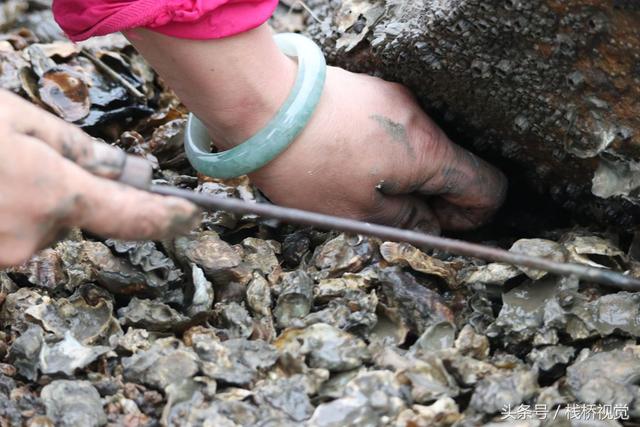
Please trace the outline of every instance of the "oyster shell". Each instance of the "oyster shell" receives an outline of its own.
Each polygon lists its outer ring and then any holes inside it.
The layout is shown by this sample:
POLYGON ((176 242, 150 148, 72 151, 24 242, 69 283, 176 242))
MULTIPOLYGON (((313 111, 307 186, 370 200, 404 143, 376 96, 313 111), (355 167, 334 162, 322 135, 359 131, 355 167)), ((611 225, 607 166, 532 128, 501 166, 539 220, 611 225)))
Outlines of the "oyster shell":
POLYGON ((213 341, 199 341, 193 343, 193 348, 200 358, 202 372, 211 378, 231 384, 246 385, 258 379, 260 372, 273 366, 278 358, 276 350, 266 342, 260 341, 250 341, 238 339, 232 339, 221 343, 213 341))
POLYGON ((385 269, 380 272, 380 302, 386 315, 397 323, 403 324, 413 333, 419 336, 432 324, 443 322, 453 323, 454 319, 453 313, 440 295, 420 284, 412 275, 395 269, 385 269))
POLYGON ((71 377, 76 369, 86 367, 100 356, 110 351, 112 347, 106 346, 86 346, 76 340, 70 332, 66 332, 64 339, 61 341, 53 343, 45 342, 40 350, 39 357, 39 369, 44 374, 51 374, 62 373, 71 377))
POLYGON ((459 393, 459 389, 455 380, 449 373, 445 367, 443 361, 433 353, 425 353, 416 358, 411 358, 406 360, 406 366, 400 368, 396 374, 400 382, 409 386, 411 391, 411 397, 413 402, 421 404, 429 403, 444 397, 456 397, 459 393))
POLYGON ((25 276, 32 285, 43 288, 54 289, 62 285, 67 281, 62 266, 62 261, 58 253, 52 249, 45 249, 30 258, 26 263, 21 266, 7 270, 12 273, 25 276))
POLYGON ((527 355, 527 359, 532 363, 534 368, 537 368, 540 373, 557 376, 559 370, 561 374, 565 368, 570 362, 572 360, 575 353, 575 349, 571 347, 561 345, 559 346, 547 346, 540 349, 534 349, 527 355))
POLYGON ((211 402, 207 401, 203 394, 198 392, 188 401, 179 403, 172 408, 168 418, 168 425, 179 427, 202 426, 230 427, 255 425, 259 421, 263 424, 266 420, 260 414, 259 409, 245 402, 235 402, 221 401, 211 402))
POLYGON ((56 380, 47 385, 42 389, 41 397, 46 407, 47 416, 51 418, 56 424, 65 427, 98 427, 104 425, 107 421, 98 392, 88 381, 78 381, 56 380))
POLYGON ((363 269, 365 265, 373 256, 377 247, 376 243, 372 239, 361 236, 348 236, 341 234, 316 249, 313 256, 312 263, 317 269, 321 271, 321 278, 340 277, 343 273, 350 272, 355 273, 363 269))
POLYGON ((386 424, 406 408, 405 400, 407 396, 405 388, 401 385, 390 371, 370 371, 359 374, 345 386, 343 397, 318 406, 308 424, 310 426, 337 427, 346 425, 355 426, 380 426, 386 424))
MULTIPOLYGON (((543 239, 522 239, 515 242, 510 249, 511 252, 525 254, 531 256, 546 258, 558 262, 564 262, 567 258, 567 254, 565 248, 561 245, 559 243, 543 239)), ((546 276, 548 272, 519 266, 517 268, 528 276, 531 280, 538 280, 546 276)))
POLYGON ((173 247, 176 257, 188 265, 195 264, 203 270, 207 278, 211 280, 215 286, 223 286, 231 282, 247 284, 251 277, 251 271, 243 265, 242 255, 243 255, 242 247, 232 246, 221 239, 217 233, 210 231, 187 237, 181 237, 175 240, 173 247))
POLYGON ((283 280, 282 289, 278 298, 274 313, 278 326, 282 328, 300 325, 295 321, 304 317, 310 312, 313 301, 313 281, 309 275, 301 270, 294 272, 283 274, 283 280))
MULTIPOLYGON (((167 268, 161 260, 157 269, 153 267, 153 261, 144 261, 140 259, 140 270, 128 260, 117 257, 110 251, 108 246, 100 242, 80 241, 64 241, 55 247, 60 255, 68 278, 67 288, 74 289, 80 285, 91 282, 96 282, 113 293, 118 294, 157 297, 163 296, 168 290, 170 284, 168 279, 177 277, 168 272, 167 268), (152 269, 147 273, 142 270, 148 268, 152 269), (165 274, 166 281, 162 274, 165 274)), ((133 260, 137 260, 136 256, 132 255, 133 260)))
POLYGON ((380 246, 380 252, 383 258, 392 265, 409 266, 412 270, 442 279, 449 287, 454 288, 458 286, 457 275, 457 271, 450 265, 436 258, 427 255, 418 249, 406 243, 383 242, 380 246))
POLYGON ((187 310, 187 314, 193 317, 199 314, 208 312, 213 306, 215 294, 211 282, 207 280, 202 269, 201 269, 194 264, 192 264, 191 269, 192 274, 191 277, 191 283, 193 286, 193 293, 191 297, 191 302, 187 310))
POLYGON ((24 377, 32 381, 36 379, 38 375, 39 359, 40 352, 44 341, 43 332, 39 326, 32 325, 14 341, 9 351, 8 359, 17 369, 18 373, 24 377))
POLYGON ((567 250, 569 255, 569 259, 573 262, 580 263, 599 268, 621 267, 620 266, 626 258, 624 253, 615 245, 607 239, 594 235, 586 235, 575 232, 564 235, 561 240, 562 243, 567 250))
POLYGON ((254 324, 253 320, 243 305, 233 302, 229 303, 217 303, 214 309, 214 325, 222 331, 219 332, 229 338, 247 338, 253 334, 254 330, 254 324))
POLYGON ((528 371, 522 371, 509 374, 498 374, 492 375, 478 382, 470 400, 470 406, 479 412, 483 412, 488 414, 497 413, 507 405, 514 407, 531 398, 535 395, 538 390, 537 376, 534 372, 528 371))
POLYGON ((447 397, 438 400, 429 406, 419 405, 412 405, 410 409, 404 410, 398 417, 396 421, 396 426, 400 427, 410 425, 416 427, 449 427, 453 425, 462 418, 457 403, 452 399, 447 397))
POLYGON ((170 337, 156 340, 148 350, 144 350, 122 359, 125 379, 142 383, 162 390, 170 385, 192 377, 198 372, 198 358, 192 350, 176 338, 170 337))
POLYGON ((112 337, 122 335, 122 331, 117 321, 113 316, 113 304, 111 300, 103 297, 100 290, 90 285, 79 288, 70 298, 62 298, 57 300, 43 301, 26 309, 25 314, 39 323, 45 331, 52 333, 59 338, 63 338, 68 331, 75 339, 84 344, 108 344, 112 337), (92 295, 93 290, 96 294, 92 295))
POLYGON ((157 332, 180 331, 187 329, 193 321, 190 318, 183 315, 169 306, 157 300, 144 300, 133 297, 127 306, 117 310, 121 325, 135 327, 157 332))
POLYGON ((477 333, 471 325, 465 325, 457 336, 455 343, 455 347, 461 354, 470 356, 480 360, 485 360, 489 356, 490 346, 488 338, 484 335, 477 333))
POLYGON ((84 81, 83 76, 73 69, 68 67, 56 67, 54 62, 54 68, 46 69, 42 74, 39 83, 39 94, 41 101, 62 118, 70 122, 78 121, 88 116, 90 111, 91 104, 91 100, 87 83, 84 81))
POLYGON ((577 361, 567 368, 567 383, 573 395, 581 402, 590 403, 629 405, 638 397, 638 391, 637 382, 640 377, 640 353, 631 351, 619 350, 614 351, 580 355, 577 361))
POLYGON ((346 371, 359 367, 370 356, 366 344, 360 339, 327 324, 317 323, 303 329, 288 329, 279 336, 274 343, 275 347, 281 352, 287 352, 296 356, 305 357, 309 367, 325 369, 334 372, 346 371))
POLYGON ((0 315, 0 320, 3 325, 8 325, 10 329, 16 332, 21 333, 27 330, 32 322, 25 313, 28 308, 42 304, 49 304, 51 300, 48 296, 42 294, 37 290, 29 288, 19 288, 14 292, 7 295, 1 308, 0 315))
POLYGON ((267 404, 278 410, 283 412, 293 421, 299 423, 310 418, 313 413, 314 409, 307 395, 305 387, 298 377, 294 377, 288 378, 280 378, 258 386, 256 392, 256 399, 259 404, 267 404))
POLYGON ((453 346, 456 331, 454 326, 450 323, 446 322, 441 322, 441 323, 430 325, 425 331, 411 347, 411 352, 422 352, 438 350, 449 348, 453 346))
POLYGON ((480 283, 485 284, 502 285, 508 281, 523 274, 521 270, 514 266, 501 263, 491 263, 476 268, 467 275, 463 280, 464 283, 469 284, 480 283))
POLYGON ((106 245, 112 248, 118 254, 126 255, 132 265, 141 268, 144 273, 152 273, 158 277, 158 281, 174 282, 180 279, 182 275, 181 271, 177 269, 173 261, 164 254, 158 250, 154 242, 134 242, 109 239, 105 241, 106 245))
POLYGON ((247 303, 253 312, 258 315, 264 317, 271 316, 272 312, 271 308, 272 304, 272 298, 271 289, 268 281, 258 272, 254 272, 253 277, 247 288, 246 299, 247 297, 247 303))
POLYGON ((344 274, 341 278, 325 279, 320 280, 313 290, 314 298, 314 302, 317 304, 325 304, 337 298, 345 297, 351 291, 361 291, 366 294, 372 287, 372 281, 365 276, 356 274, 344 274))

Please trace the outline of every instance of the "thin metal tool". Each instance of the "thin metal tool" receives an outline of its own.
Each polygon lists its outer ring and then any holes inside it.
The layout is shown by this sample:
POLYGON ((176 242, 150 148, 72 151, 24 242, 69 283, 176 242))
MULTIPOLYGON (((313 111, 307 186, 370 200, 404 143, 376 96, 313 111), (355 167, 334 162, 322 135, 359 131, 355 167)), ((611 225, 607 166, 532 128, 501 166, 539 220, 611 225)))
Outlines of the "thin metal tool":
POLYGON ((608 270, 569 263, 561 263, 538 257, 515 253, 500 249, 458 240, 419 233, 414 231, 406 230, 322 214, 268 204, 251 203, 236 199, 222 198, 167 186, 152 185, 150 189, 153 193, 186 199, 206 209, 222 210, 242 214, 254 214, 262 217, 275 219, 288 223, 311 226, 323 229, 332 229, 344 232, 372 236, 385 240, 410 243, 416 246, 441 250, 453 254, 537 269, 565 276, 572 276, 629 291, 640 291, 640 280, 633 277, 608 270))
POLYGON ((93 62, 96 66, 98 68, 124 87, 131 94, 138 99, 145 99, 145 95, 136 88, 127 80, 119 74, 103 61, 96 56, 87 49, 83 47, 81 54, 93 62))

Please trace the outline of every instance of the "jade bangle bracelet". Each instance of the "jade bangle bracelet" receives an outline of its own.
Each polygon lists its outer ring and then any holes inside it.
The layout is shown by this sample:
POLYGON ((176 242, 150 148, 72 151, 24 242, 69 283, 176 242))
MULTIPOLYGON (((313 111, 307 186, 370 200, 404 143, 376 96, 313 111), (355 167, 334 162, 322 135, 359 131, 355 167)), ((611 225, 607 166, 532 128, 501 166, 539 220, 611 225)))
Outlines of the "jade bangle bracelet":
POLYGON ((286 33, 273 36, 275 41, 282 52, 288 56, 297 57, 298 65, 297 77, 288 98, 268 124, 245 142, 229 150, 217 153, 211 153, 211 141, 206 127, 194 114, 189 114, 184 144, 187 157, 192 166, 199 172, 210 177, 223 178, 232 178, 251 173, 263 167, 273 160, 291 144, 306 126, 318 104, 323 90, 326 74, 326 63, 323 53, 313 41, 298 34, 286 33))

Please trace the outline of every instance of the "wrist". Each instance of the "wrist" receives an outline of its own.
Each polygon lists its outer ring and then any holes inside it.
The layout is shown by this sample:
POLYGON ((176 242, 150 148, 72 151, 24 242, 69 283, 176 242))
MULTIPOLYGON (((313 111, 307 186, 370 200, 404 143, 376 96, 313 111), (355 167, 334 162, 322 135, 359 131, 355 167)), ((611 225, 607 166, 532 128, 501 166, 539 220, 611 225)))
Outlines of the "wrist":
POLYGON ((173 38, 142 29, 128 32, 127 35, 133 44, 168 83, 185 104, 208 128, 216 145, 221 149, 227 149, 244 141, 264 126, 286 100, 295 80, 297 69, 296 63, 281 52, 275 43, 270 28, 265 24, 253 30, 227 38, 201 41, 173 38))

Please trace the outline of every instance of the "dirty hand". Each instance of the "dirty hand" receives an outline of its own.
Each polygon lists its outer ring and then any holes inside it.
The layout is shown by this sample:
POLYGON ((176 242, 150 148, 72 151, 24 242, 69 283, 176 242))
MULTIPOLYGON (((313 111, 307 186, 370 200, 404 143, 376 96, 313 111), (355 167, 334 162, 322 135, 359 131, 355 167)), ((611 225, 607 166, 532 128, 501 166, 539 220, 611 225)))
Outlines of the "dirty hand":
POLYGON ((252 176, 257 185, 276 203, 406 228, 420 228, 426 231, 437 232, 441 229, 462 230, 478 227, 488 220, 502 204, 506 191, 506 179, 498 170, 471 153, 452 143, 419 107, 409 91, 403 86, 365 75, 354 74, 338 68, 329 68, 325 89, 321 102, 313 118, 301 136, 276 160, 252 176))
MULTIPOLYGON (((267 166, 251 175, 252 180, 274 202, 278 204, 407 228, 419 227, 436 233, 439 229, 462 230, 477 227, 489 219, 502 203, 506 192, 506 180, 499 171, 467 151, 453 144, 425 114, 404 86, 330 67, 321 101, 307 127, 288 149, 267 166)), ((128 32, 129 39, 178 94, 183 102, 207 125, 218 148, 226 150, 249 138, 269 121, 287 98, 297 74, 296 62, 279 52, 267 24, 250 31, 220 40, 197 41, 170 37, 144 29, 128 32)))
POLYGON ((109 166, 96 158, 101 150, 95 149, 91 138, 80 130, 8 92, 0 90, 0 221, 0 268, 22 263, 34 252, 56 239, 67 227, 78 226, 100 235, 126 239, 141 239, 160 238, 168 234, 189 230, 198 215, 197 208, 183 200, 155 196, 96 176, 77 165, 81 164, 91 169, 106 171, 109 166))

